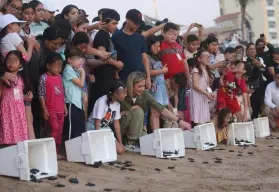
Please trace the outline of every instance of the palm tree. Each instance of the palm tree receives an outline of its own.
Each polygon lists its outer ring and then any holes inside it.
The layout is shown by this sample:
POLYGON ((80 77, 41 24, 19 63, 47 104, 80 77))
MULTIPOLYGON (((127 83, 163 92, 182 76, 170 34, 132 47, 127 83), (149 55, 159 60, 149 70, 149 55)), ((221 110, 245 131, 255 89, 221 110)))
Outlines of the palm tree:
POLYGON ((246 11, 247 5, 251 3, 254 0, 236 0, 236 2, 240 5, 241 15, 241 26, 242 36, 242 40, 245 41, 246 39, 246 27, 245 25, 246 21, 245 17, 246 15, 246 11))

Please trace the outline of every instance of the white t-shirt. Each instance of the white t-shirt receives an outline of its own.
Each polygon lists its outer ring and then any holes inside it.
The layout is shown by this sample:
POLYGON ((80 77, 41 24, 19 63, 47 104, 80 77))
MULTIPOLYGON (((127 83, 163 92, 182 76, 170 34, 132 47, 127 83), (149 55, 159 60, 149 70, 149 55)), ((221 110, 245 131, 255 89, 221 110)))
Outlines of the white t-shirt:
POLYGON ((116 101, 116 102, 110 104, 110 106, 107 105, 107 95, 104 95, 96 101, 93 111, 89 118, 90 118, 90 121, 96 119, 101 120, 100 128, 108 127, 114 120, 118 120, 121 118, 120 109, 120 103, 116 101))
POLYGON ((9 51, 16 50, 19 45, 24 43, 23 42, 23 41, 19 35, 20 34, 14 33, 8 33, 3 39, 2 37, 1 46, 1 52, 4 57, 6 56, 9 51))

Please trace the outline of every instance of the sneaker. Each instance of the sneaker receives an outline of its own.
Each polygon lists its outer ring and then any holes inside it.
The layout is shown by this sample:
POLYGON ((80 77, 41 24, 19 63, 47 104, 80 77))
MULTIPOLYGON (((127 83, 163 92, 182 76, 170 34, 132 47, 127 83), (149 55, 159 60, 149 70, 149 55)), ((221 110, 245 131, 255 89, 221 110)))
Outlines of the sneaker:
POLYGON ((136 145, 126 145, 125 148, 126 146, 126 151, 139 153, 140 151, 140 147, 136 145))

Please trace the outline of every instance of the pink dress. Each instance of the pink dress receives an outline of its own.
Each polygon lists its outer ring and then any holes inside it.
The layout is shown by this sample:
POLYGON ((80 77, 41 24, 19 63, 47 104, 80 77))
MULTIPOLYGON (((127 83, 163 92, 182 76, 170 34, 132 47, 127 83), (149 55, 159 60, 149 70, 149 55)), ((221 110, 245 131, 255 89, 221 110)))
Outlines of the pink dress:
POLYGON ((28 135, 26 118, 25 111, 24 102, 23 89, 24 87, 23 82, 21 78, 18 78, 17 84, 11 87, 3 86, 3 88, 0 103, 0 144, 16 144, 16 143, 21 141, 28 140, 28 135))
MULTIPOLYGON (((208 99, 205 95, 198 92, 192 88, 191 87, 190 94, 190 105, 191 105, 190 109, 191 120, 195 123, 201 124, 205 123, 210 122, 209 99, 208 101, 208 99)), ((198 76, 200 77, 199 82, 199 87, 204 90, 206 90, 208 86, 209 78, 206 70, 204 70, 202 75, 198 76)), ((196 68, 194 68, 192 72, 192 74, 194 73, 198 73, 198 69, 196 68)))

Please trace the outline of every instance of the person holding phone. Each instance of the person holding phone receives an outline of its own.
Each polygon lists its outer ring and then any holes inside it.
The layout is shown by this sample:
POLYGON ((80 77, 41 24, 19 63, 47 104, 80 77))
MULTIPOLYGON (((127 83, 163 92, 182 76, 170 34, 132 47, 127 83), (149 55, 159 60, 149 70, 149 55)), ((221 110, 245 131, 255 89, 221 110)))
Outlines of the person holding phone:
POLYGON ((120 16, 117 11, 113 10, 114 9, 110 9, 102 14, 102 20, 104 24, 103 28, 99 30, 95 37, 93 44, 96 49, 103 51, 110 52, 110 58, 106 60, 106 64, 98 66, 95 70, 94 74, 95 76, 95 83, 91 84, 90 93, 90 98, 89 102, 88 115, 92 112, 95 102, 102 96, 108 93, 108 91, 112 83, 118 76, 118 71, 121 71, 124 66, 124 64, 116 59, 116 51, 113 44, 111 40, 111 35, 116 31, 118 23, 120 19, 120 16))

